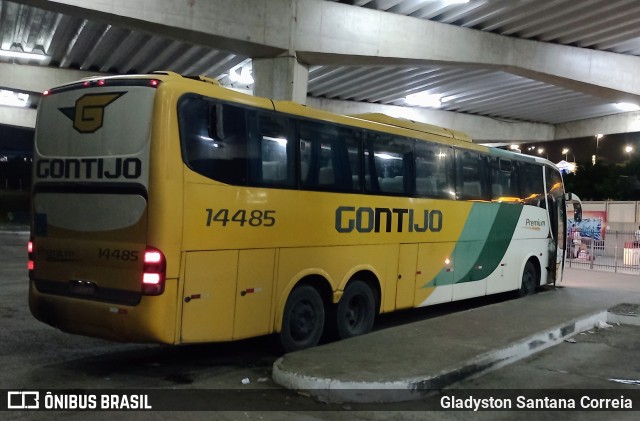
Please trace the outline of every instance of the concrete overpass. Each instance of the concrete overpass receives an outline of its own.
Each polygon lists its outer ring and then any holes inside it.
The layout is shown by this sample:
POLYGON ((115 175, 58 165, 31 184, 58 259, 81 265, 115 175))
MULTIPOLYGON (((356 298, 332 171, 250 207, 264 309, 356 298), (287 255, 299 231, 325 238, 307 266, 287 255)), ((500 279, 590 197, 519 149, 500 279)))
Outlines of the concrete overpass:
MULTIPOLYGON (((608 103, 628 102, 640 104, 640 57, 636 56, 529 40, 328 1, 306 0, 219 0, 178 2, 167 0, 148 0, 144 2, 125 2, 114 0, 21 0, 17 3, 118 26, 232 52, 252 59, 255 95, 292 100, 339 113, 382 112, 465 131, 476 141, 538 141, 637 131, 640 125, 640 112, 619 113, 556 123, 499 119, 473 114, 411 107, 329 99, 308 96, 309 69, 318 66, 449 66, 466 69, 488 69, 537 81, 589 96, 608 103)), ((30 66, 0 63, 0 87, 38 92, 57 84, 97 73, 42 66, 30 66)), ((0 123, 33 127, 35 119, 33 110, 19 111, 0 106, 0 123)))

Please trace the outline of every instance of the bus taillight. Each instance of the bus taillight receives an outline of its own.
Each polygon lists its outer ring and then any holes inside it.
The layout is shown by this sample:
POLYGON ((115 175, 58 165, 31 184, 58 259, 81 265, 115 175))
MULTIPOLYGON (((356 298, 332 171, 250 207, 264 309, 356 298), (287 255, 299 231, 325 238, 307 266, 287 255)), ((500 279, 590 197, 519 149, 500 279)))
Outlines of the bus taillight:
POLYGON ((28 242, 27 250, 28 252, 28 263, 29 279, 32 279, 33 271, 35 266, 34 264, 33 255, 34 249, 33 238, 29 238, 31 239, 28 242))
POLYGON ((164 254, 158 249, 151 247, 147 247, 144 254, 144 262, 142 280, 142 293, 145 295, 159 295, 163 293, 164 289, 166 270, 166 260, 164 254))

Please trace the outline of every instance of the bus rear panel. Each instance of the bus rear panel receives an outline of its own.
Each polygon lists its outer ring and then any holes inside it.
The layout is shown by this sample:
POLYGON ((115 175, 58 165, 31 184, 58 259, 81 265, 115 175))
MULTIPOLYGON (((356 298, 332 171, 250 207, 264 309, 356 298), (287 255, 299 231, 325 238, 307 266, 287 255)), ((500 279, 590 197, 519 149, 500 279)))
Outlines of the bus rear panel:
MULTIPOLYGON (((30 307, 36 318, 66 331, 118 340, 143 340, 169 342, 173 341, 172 322, 162 327, 154 318, 161 320, 167 316, 149 311, 149 298, 166 300, 170 294, 164 294, 166 261, 163 252, 148 243, 148 197, 150 146, 153 109, 159 81, 154 79, 117 80, 109 78, 90 80, 45 92, 39 108, 34 154, 34 168, 32 234, 29 259, 31 284, 30 307)), ((174 300, 166 306, 175 307, 174 300)))

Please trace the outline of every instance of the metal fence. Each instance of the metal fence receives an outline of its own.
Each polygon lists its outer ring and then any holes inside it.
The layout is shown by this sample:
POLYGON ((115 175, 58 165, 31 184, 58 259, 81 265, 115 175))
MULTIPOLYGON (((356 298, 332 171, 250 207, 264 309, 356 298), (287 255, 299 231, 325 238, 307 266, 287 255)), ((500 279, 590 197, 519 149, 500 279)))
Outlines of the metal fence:
POLYGON ((636 238, 636 232, 614 231, 578 233, 570 231, 567 240, 567 254, 564 267, 569 267, 633 274, 640 274, 640 238, 636 238))

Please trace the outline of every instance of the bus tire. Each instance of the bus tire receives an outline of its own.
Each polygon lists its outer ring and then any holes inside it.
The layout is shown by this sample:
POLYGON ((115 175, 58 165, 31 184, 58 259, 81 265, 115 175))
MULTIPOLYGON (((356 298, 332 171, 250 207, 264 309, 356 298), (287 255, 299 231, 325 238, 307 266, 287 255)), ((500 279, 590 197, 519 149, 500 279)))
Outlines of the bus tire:
POLYGON ((373 326, 376 312, 375 307, 375 298, 372 290, 364 281, 356 280, 348 284, 336 308, 336 327, 339 338, 343 339, 360 335, 370 332, 373 326))
POLYGON ((318 291, 310 285, 302 285, 294 289, 289 296, 285 305, 282 328, 280 334, 280 342, 285 352, 292 352, 317 345, 322 335, 325 322, 325 316, 324 303, 318 291))
POLYGON ((525 265, 523 272, 521 286, 519 292, 519 296, 521 297, 534 294, 536 289, 537 281, 537 272, 535 266, 530 259, 525 265))

